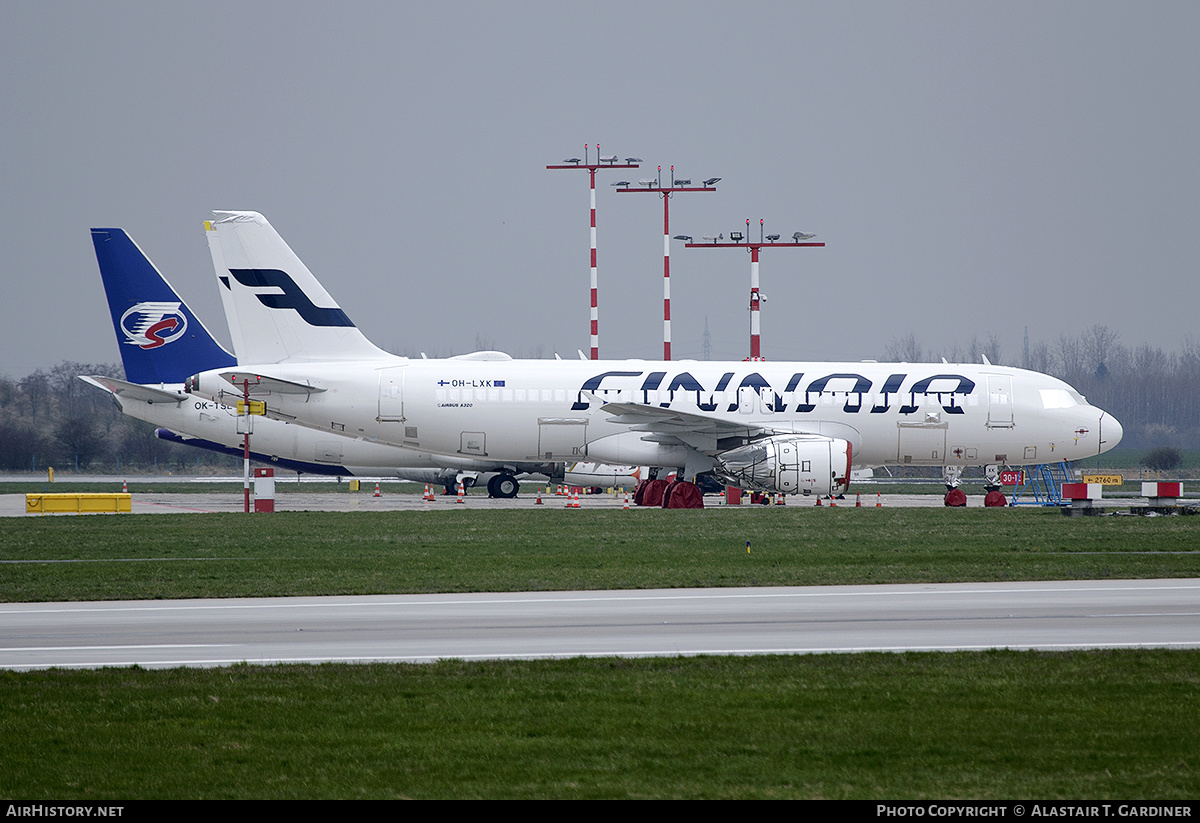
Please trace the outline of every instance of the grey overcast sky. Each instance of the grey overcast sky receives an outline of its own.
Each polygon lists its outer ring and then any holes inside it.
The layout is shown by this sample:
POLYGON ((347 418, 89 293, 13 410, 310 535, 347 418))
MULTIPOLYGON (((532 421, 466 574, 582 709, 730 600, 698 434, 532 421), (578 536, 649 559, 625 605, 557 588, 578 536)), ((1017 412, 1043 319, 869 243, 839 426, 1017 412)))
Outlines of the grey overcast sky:
MULTIPOLYGON (((213 208, 261 210, 372 341, 399 353, 446 355, 490 346, 519 355, 573 357, 588 346, 588 175, 544 169, 599 141, 604 152, 644 158, 640 177, 673 163, 684 177, 722 176, 716 194, 676 196, 671 233, 724 234, 764 218, 769 232, 814 231, 827 247, 762 254, 763 351, 770 360, 880 358, 889 341, 912 333, 934 352, 997 334, 1007 363, 1019 360, 1023 330, 1048 343, 1100 323, 1119 331, 1121 342, 1176 349, 1195 331, 1200 299, 1200 2, 1176 2, 570 2, 6 2, 0 3, 0 279, 0 372, 17 377, 64 360, 115 361, 119 357, 87 229, 94 226, 125 228, 221 339, 228 340, 201 224, 213 208)), ((598 174, 600 351, 610 358, 661 357, 661 205, 654 195, 617 195, 614 171, 598 174)), ((692 250, 672 243, 674 357, 700 359, 706 317, 715 360, 748 354, 748 253, 692 250)))

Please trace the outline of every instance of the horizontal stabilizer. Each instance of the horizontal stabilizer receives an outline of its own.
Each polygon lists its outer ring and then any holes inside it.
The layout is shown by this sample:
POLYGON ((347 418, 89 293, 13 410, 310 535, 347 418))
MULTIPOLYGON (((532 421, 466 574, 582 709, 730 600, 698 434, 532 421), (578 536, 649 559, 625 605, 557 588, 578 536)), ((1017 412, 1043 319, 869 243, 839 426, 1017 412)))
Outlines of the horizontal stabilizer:
POLYGON ((157 388, 153 386, 136 384, 114 378, 96 375, 90 376, 79 375, 79 379, 90 384, 120 397, 147 402, 178 403, 190 398, 182 390, 174 391, 157 388))
POLYGON ((261 394, 267 392, 279 394, 308 394, 324 392, 325 388, 303 383, 246 372, 237 371, 221 372, 221 377, 239 389, 245 384, 249 384, 250 394, 261 394))

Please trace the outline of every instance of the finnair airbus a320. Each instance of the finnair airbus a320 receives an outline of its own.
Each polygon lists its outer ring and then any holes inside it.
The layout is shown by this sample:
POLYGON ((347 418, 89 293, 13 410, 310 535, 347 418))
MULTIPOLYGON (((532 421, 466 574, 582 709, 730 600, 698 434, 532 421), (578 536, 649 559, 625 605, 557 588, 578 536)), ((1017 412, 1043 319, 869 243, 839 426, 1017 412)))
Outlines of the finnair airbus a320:
POLYGON ((585 460, 680 469, 687 480, 706 472, 745 489, 823 495, 845 491, 853 466, 943 465, 950 480, 965 466, 1017 466, 1086 458, 1114 447, 1123 435, 1120 424, 1061 380, 1039 373, 996 365, 890 363, 629 361, 413 360, 388 354, 369 342, 264 218, 256 212, 217 212, 216 231, 221 286, 237 312, 229 320, 261 356, 257 362, 199 372, 186 381, 187 391, 223 403, 247 393, 266 402, 268 415, 318 429, 436 454, 508 462, 585 460))

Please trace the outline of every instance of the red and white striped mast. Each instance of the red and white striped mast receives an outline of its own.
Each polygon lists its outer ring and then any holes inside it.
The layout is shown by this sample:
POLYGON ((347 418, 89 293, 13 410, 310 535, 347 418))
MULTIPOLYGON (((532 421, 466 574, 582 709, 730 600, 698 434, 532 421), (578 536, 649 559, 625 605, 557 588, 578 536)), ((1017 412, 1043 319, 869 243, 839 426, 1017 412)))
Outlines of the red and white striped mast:
POLYGON ((600 155, 600 145, 596 143, 597 162, 593 164, 590 160, 588 144, 585 144, 585 159, 570 158, 557 165, 548 165, 546 169, 585 169, 589 170, 590 186, 590 339, 591 348, 590 359, 595 360, 599 359, 598 342, 598 296, 596 206, 595 175, 597 170, 612 168, 639 168, 640 161, 636 158, 626 158, 626 164, 617 164, 615 155, 607 160, 602 159, 600 155))
POLYGON ((788 248, 825 247, 825 242, 806 242, 815 235, 798 232, 793 234, 793 242, 778 242, 779 235, 764 236, 764 221, 760 218, 760 242, 752 242, 748 240, 750 220, 746 219, 746 233, 738 232, 730 232, 730 242, 724 242, 722 237, 699 243, 687 242, 684 248, 746 248, 751 252, 750 325, 750 360, 761 360, 759 311, 762 300, 759 290, 759 251, 764 248, 788 248))
POLYGON ((678 186, 674 177, 674 169, 673 164, 670 168, 671 186, 663 187, 661 183, 661 166, 658 166, 658 179, 651 181, 639 181, 638 188, 628 188, 632 184, 625 182, 612 184, 621 187, 617 191, 650 192, 657 193, 662 197, 664 208, 664 279, 663 283, 664 293, 663 303, 664 307, 663 336, 664 344, 663 359, 667 361, 671 360, 670 277, 670 252, 669 207, 671 195, 678 192, 687 192, 716 191, 715 184, 720 178, 711 178, 705 181, 703 186, 693 187, 690 179, 680 180, 678 186))

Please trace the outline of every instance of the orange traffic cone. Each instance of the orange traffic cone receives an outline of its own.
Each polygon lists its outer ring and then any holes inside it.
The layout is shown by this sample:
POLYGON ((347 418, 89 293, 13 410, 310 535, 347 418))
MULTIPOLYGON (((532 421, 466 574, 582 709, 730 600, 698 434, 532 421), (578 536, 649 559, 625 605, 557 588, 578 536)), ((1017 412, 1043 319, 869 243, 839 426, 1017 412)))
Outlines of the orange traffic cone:
POLYGON ((378 482, 375 484, 375 488, 373 496, 377 498, 381 496, 380 484, 378 482))
POLYGON ((625 489, 623 510, 629 510, 629 496, 628 489, 625 489))
POLYGON ((542 489, 539 485, 535 505, 544 505, 542 499, 542 489))
POLYGON ((877 492, 877 501, 876 508, 881 508, 881 500, 880 493, 877 492))
POLYGON ((817 499, 816 503, 816 507, 821 507, 822 505, 820 496, 818 496, 817 499))
POLYGON ((856 500, 855 507, 861 507, 861 493, 856 493, 856 500))
POLYGON ((128 482, 123 480, 122 487, 122 493, 128 493, 127 483, 128 482))
POLYGON ((462 504, 465 502, 464 497, 464 484, 460 481, 457 487, 457 495, 456 504, 462 504))

